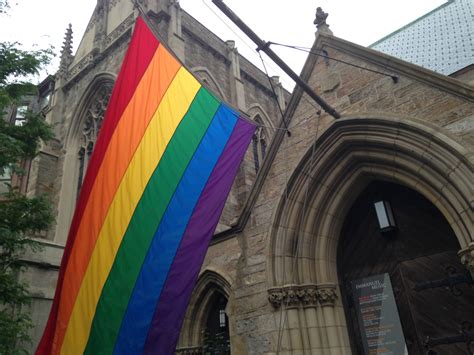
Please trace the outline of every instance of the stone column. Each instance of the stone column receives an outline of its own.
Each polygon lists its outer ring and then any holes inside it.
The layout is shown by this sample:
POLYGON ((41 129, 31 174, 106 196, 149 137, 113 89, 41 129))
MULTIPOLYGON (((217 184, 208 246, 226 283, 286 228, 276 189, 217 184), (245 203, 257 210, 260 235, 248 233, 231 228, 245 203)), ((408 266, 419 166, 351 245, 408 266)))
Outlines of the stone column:
POLYGON ((471 275, 474 279, 474 242, 471 242, 467 247, 459 251, 458 254, 461 260, 461 262, 468 270, 471 274, 471 275))
POLYGON ((317 285, 318 299, 322 309, 322 313, 324 320, 324 326, 326 333, 330 350, 330 354, 333 355, 340 354, 342 349, 343 344, 340 341, 337 328, 338 326, 337 318, 335 310, 335 305, 337 297, 336 289, 336 285, 331 283, 326 283, 317 285))
POLYGON ((296 286, 292 285, 287 286, 273 288, 268 290, 268 299, 274 308, 278 310, 279 314, 276 314, 276 324, 278 328, 278 335, 282 337, 280 346, 278 350, 285 352, 297 349, 302 351, 303 345, 301 336, 298 312, 298 308, 300 303, 297 292, 298 290, 296 286))
POLYGON ((168 43, 170 47, 178 58, 184 63, 185 59, 185 43, 182 35, 181 14, 181 10, 179 0, 169 0, 168 8, 170 16, 170 20, 168 32, 168 43))
POLYGON ((230 40, 226 42, 228 49, 228 57, 231 63, 231 68, 230 77, 232 98, 233 104, 235 104, 239 110, 245 112, 246 110, 245 94, 244 87, 241 77, 240 72, 240 64, 238 51, 235 45, 235 41, 230 40))
POLYGON ((303 330, 303 340, 307 339, 307 344, 305 344, 305 349, 310 349, 312 353, 317 349, 322 349, 323 346, 320 337, 318 325, 317 306, 318 308, 318 295, 316 285, 307 284, 309 285, 303 285, 299 291, 299 297, 302 303, 305 321, 306 329, 303 330))

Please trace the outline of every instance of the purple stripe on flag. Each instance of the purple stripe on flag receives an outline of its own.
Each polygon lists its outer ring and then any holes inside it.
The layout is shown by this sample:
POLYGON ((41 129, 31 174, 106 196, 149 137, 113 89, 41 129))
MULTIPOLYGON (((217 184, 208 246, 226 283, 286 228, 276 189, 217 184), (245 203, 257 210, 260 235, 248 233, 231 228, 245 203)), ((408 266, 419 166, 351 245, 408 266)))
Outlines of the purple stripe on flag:
POLYGON ((144 354, 170 354, 174 352, 190 297, 195 284, 207 250, 209 242, 215 230, 238 168, 253 135, 255 126, 243 119, 239 119, 229 140, 210 177, 200 197, 182 238, 181 243, 172 264, 155 311, 144 349, 144 354))

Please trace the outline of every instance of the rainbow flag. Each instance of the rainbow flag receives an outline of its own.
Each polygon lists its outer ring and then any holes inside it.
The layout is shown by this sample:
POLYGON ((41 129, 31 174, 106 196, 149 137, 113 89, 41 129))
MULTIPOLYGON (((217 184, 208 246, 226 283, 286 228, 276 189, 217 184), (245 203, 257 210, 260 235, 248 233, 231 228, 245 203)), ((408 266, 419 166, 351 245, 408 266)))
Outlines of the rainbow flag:
POLYGON ((56 293, 45 331, 36 354, 172 354, 175 348, 186 309, 210 240, 214 232, 239 165, 256 127, 223 103, 199 83, 155 37, 142 19, 138 17, 129 47, 113 90, 98 140, 88 168, 71 226, 61 266, 56 293))

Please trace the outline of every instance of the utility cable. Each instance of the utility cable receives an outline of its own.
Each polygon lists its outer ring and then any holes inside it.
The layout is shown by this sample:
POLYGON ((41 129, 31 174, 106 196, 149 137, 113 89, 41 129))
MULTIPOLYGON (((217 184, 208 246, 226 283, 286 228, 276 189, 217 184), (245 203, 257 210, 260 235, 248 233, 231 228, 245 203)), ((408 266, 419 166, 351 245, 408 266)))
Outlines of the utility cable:
MULTIPOLYGON (((238 34, 225 20, 221 18, 217 12, 204 0, 201 0, 204 4, 219 20, 221 22, 238 38, 241 42, 255 54, 256 50, 255 47, 251 46, 247 41, 243 39, 241 35, 238 34)), ((282 80, 289 86, 287 87, 291 87, 295 84, 285 79, 287 78, 282 76, 282 80)), ((267 62, 267 66, 273 70, 275 72, 279 72, 279 69, 277 69, 272 65, 267 62)))
POLYGON ((268 41, 270 42, 266 42, 270 45, 271 44, 275 45, 289 48, 308 53, 314 55, 318 56, 344 64, 364 70, 382 75, 390 77, 393 81, 394 83, 398 83, 399 79, 397 76, 389 74, 368 68, 357 65, 349 62, 331 57, 325 54, 320 54, 315 52, 310 49, 312 48, 297 46, 289 45, 268 41))
POLYGON ((259 50, 258 53, 261 60, 264 70, 268 80, 273 93, 274 98, 277 106, 280 112, 282 121, 285 127, 288 136, 291 136, 291 132, 288 130, 288 126, 286 122, 284 114, 282 108, 278 99, 278 96, 276 92, 272 81, 269 75, 264 61, 260 52, 259 50))

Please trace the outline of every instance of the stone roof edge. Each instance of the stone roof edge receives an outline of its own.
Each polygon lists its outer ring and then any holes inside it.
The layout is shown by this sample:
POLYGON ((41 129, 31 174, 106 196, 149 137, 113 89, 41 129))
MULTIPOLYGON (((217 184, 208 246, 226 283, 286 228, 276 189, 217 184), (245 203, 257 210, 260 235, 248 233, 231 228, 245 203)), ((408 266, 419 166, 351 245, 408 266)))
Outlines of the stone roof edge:
MULTIPOLYGON (((313 51, 325 45, 352 55, 387 69, 391 68, 394 72, 406 75, 420 81, 443 88, 447 91, 461 97, 466 98, 470 101, 474 101, 474 87, 468 85, 455 79, 448 77, 442 75, 368 48, 344 40, 334 36, 316 32, 316 39, 312 48, 313 51), (424 74, 429 78, 422 78, 424 74), (442 85, 437 84, 438 80, 442 85)), ((251 213, 264 184, 273 162, 278 152, 280 146, 286 134, 285 127, 289 127, 294 113, 298 106, 303 94, 303 90, 297 85, 296 85, 291 96, 283 117, 269 146, 266 157, 257 175, 248 197, 244 205, 236 223, 230 228, 219 233, 215 234, 210 244, 213 245, 231 238, 243 231, 250 217, 251 213)), ((318 58, 317 56, 309 55, 305 63, 301 72, 300 77, 303 81, 308 82, 318 58)))
MULTIPOLYGON (((371 64, 377 65, 390 74, 400 74, 408 77, 412 79, 437 88, 444 91, 472 102, 474 101, 474 87, 468 84, 453 78, 437 73, 433 71, 405 61, 373 49, 361 46, 334 36, 322 33, 318 33, 313 46, 312 51, 316 51, 325 47, 331 48, 358 58, 371 64)), ((306 64, 312 63, 310 66, 305 65, 301 76, 307 80, 314 67, 315 60, 311 61, 311 57, 317 57, 310 55, 306 64)))

